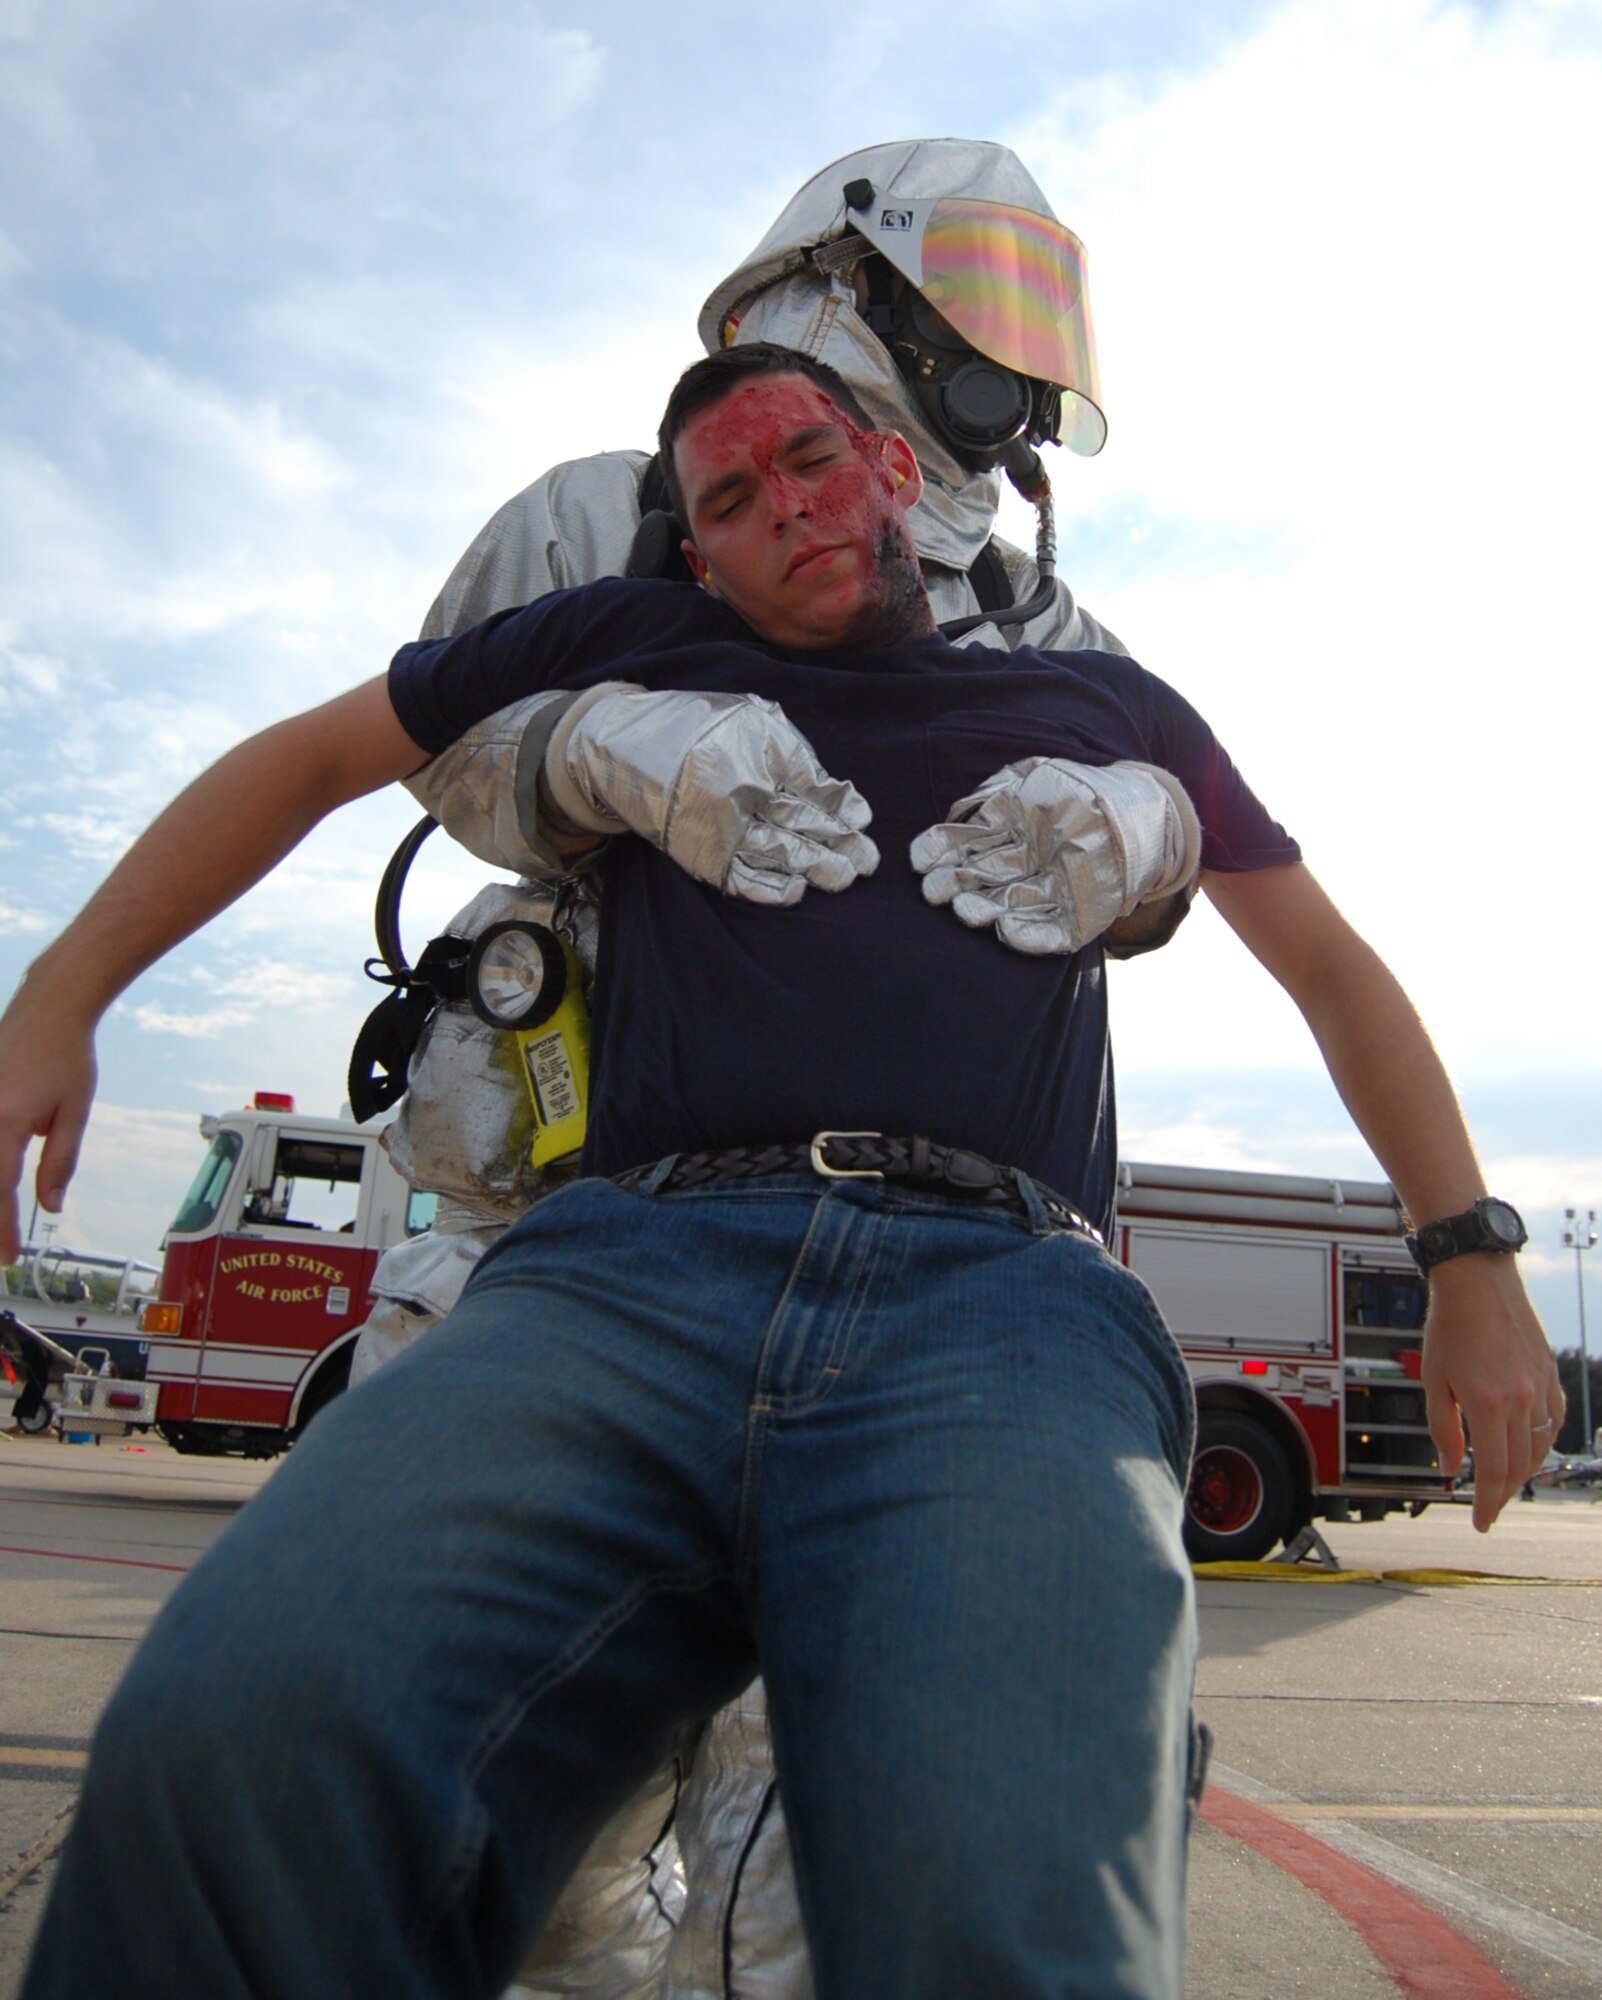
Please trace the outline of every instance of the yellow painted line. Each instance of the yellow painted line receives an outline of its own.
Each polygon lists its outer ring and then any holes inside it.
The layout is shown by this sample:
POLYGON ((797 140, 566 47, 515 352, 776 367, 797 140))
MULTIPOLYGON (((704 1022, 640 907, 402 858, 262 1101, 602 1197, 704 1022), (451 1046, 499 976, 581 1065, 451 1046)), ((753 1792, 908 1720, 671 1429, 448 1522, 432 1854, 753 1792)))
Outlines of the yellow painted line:
POLYGON ((0 1740, 0 1769, 20 1766, 71 1769, 85 1769, 88 1763, 88 1751, 79 1749, 45 1748, 23 1745, 8 1745, 0 1740))
POLYGON ((1419 1585, 1503 1585, 1551 1588, 1602 1588, 1602 1577, 1562 1577, 1517 1575, 1448 1568, 1422 1568, 1379 1571, 1352 1569, 1331 1570, 1300 1563, 1218 1561, 1192 1564, 1193 1573, 1202 1580, 1243 1580, 1301 1583, 1399 1583, 1419 1585))
POLYGON ((1570 1806, 1444 1805, 1407 1804, 1275 1804, 1272 1810, 1291 1820, 1446 1821, 1589 1824, 1602 1825, 1602 1807, 1570 1806))

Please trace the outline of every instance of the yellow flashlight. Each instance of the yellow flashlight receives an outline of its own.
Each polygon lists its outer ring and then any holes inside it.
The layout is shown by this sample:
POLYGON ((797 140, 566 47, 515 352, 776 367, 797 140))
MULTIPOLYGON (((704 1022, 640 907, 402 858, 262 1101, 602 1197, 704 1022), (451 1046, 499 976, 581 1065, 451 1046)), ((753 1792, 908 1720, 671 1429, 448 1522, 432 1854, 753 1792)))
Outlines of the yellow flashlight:
POLYGON ((573 948, 548 927, 513 919, 490 926, 475 941, 467 966, 468 999, 480 1019, 515 1036, 534 1113, 531 1164, 542 1167, 579 1150, 584 1138, 588 1096, 590 1023, 584 999, 582 966, 573 948))

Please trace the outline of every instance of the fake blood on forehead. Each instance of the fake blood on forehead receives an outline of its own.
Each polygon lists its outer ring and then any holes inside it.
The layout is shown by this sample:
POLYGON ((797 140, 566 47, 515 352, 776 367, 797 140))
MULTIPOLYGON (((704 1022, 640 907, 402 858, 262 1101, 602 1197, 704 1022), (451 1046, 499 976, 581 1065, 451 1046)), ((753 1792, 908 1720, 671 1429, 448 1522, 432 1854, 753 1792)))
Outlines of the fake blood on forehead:
POLYGON ((703 413, 697 428, 697 449, 718 460, 747 450, 764 471, 789 438, 809 427, 827 423, 846 435, 861 458, 876 458, 875 434, 861 427, 823 391, 804 379, 766 378, 746 383, 703 413))

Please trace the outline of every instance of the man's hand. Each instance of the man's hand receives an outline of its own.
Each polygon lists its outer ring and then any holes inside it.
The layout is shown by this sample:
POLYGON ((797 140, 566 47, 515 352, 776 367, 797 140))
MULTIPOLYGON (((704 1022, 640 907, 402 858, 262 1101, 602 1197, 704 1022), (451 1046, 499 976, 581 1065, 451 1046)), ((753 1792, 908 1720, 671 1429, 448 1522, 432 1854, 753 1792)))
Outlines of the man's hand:
POLYGON ((33 1136, 45 1137, 34 1183, 41 1207, 57 1213, 76 1165, 97 1079, 91 1029, 65 1018, 56 1007, 35 1007, 26 983, 0 1022, 0 1187, 5 1194, 0 1210, 0 1261, 14 1260, 21 1248, 18 1190, 26 1149, 33 1136))
POLYGON ((836 892, 876 870, 879 852, 863 832, 872 812, 852 784, 828 777, 805 740, 774 703, 753 696, 692 691, 651 691, 626 683, 606 683, 574 701, 553 731, 543 771, 551 805, 570 826, 597 834, 637 833, 698 879, 731 895, 770 906, 792 906, 809 885, 836 892))
POLYGON ((1022 952, 1064 954, 1078 950, 1143 904, 1189 891, 1196 880, 1202 838, 1194 808, 1179 781, 1157 767, 1125 761, 1098 769, 1059 759, 1031 758, 1005 768, 952 808, 950 819, 919 836, 910 849, 913 867, 924 876, 923 895, 933 905, 951 904, 959 920, 973 927, 994 924, 1001 941, 1022 952))
POLYGON ((1464 1418, 1473 1452, 1473 1526, 1487 1532, 1503 1507, 1541 1467, 1564 1419, 1566 1404, 1550 1346, 1529 1302, 1511 1253, 1472 1252, 1436 1266, 1430 1273, 1431 1301, 1425 1336, 1423 1371, 1429 1428, 1447 1475, 1455 1474, 1464 1459, 1464 1418))

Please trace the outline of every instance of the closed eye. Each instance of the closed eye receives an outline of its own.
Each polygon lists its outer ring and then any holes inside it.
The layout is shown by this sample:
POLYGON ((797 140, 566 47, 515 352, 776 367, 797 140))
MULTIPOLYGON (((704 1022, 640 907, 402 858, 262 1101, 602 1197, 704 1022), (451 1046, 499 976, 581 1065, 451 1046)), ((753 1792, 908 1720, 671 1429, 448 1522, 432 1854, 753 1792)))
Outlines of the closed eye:
POLYGON ((791 437, 785 444, 781 456, 794 470, 801 472, 825 469, 838 462, 845 448, 845 440, 834 425, 818 425, 808 427, 791 437))

